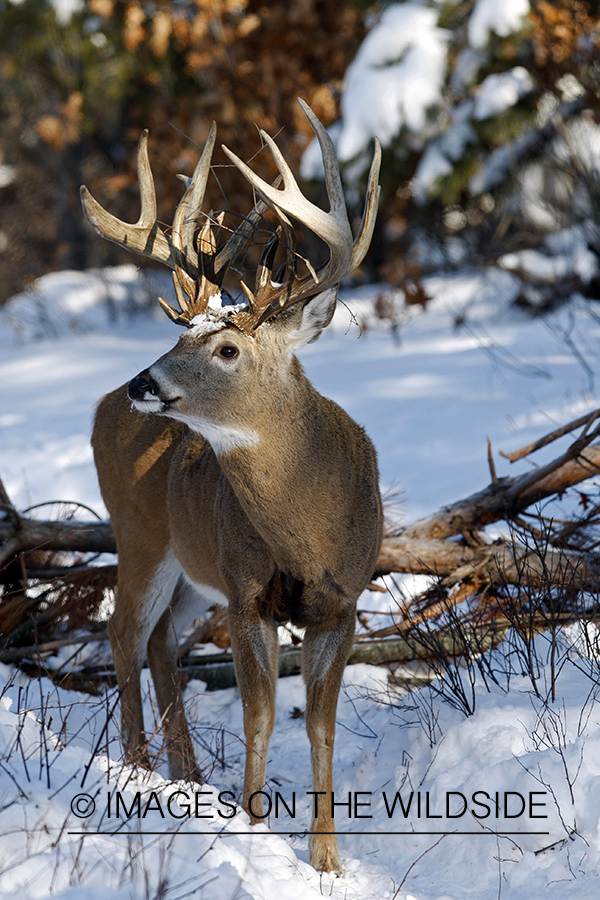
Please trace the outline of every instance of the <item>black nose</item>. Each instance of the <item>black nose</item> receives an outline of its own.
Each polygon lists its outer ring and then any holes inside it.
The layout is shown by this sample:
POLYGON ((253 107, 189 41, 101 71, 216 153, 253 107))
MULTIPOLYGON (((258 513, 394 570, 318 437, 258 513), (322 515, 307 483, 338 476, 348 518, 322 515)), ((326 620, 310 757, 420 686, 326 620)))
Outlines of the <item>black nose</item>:
POLYGON ((144 399, 147 392, 155 396, 158 392, 158 385, 153 381, 148 372, 142 372, 132 379, 128 385, 128 395, 129 399, 139 401, 144 399))

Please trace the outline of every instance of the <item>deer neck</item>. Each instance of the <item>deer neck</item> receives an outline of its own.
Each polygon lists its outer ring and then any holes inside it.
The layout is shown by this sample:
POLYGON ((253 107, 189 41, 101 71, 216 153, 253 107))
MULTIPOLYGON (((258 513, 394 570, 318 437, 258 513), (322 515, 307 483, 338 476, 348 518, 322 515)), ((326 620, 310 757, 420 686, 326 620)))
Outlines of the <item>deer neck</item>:
MULTIPOLYGON (((222 470, 250 521, 269 545, 285 543, 286 539, 292 544, 306 540, 302 536, 314 511, 315 492, 326 492, 331 496, 331 484, 324 485, 329 467, 327 457, 330 426, 326 412, 329 402, 320 396, 303 374, 300 363, 292 366, 291 378, 270 386, 270 390, 264 391, 251 422, 244 423, 243 432, 253 435, 253 439, 239 444, 226 452, 218 452, 217 457, 222 470)), ((284 555, 293 550, 288 546, 284 555)))
POLYGON ((305 460, 318 451, 320 429, 320 404, 323 400, 305 376, 299 363, 294 359, 289 378, 271 378, 268 383, 255 397, 248 397, 244 405, 250 415, 241 423, 230 429, 231 439, 222 438, 221 449, 212 443, 221 467, 237 493, 243 493, 247 485, 268 486, 274 496, 279 488, 284 491, 297 470, 304 468, 305 460))

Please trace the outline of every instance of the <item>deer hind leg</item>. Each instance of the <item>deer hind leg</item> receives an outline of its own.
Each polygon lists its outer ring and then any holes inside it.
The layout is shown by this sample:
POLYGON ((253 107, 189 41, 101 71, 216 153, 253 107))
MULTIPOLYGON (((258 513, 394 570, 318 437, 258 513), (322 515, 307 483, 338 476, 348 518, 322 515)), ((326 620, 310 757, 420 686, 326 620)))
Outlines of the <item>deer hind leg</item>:
POLYGON ((148 767, 149 763, 144 726, 140 679, 150 636, 171 600, 181 570, 169 549, 158 567, 153 559, 146 558, 141 546, 137 543, 132 554, 121 548, 119 556, 119 577, 115 610, 108 627, 116 675, 120 693, 122 743, 127 761, 148 767))
POLYGON ((306 727, 311 746, 312 788, 315 793, 314 800, 318 801, 317 814, 313 816, 309 846, 309 861, 317 871, 343 873, 339 856, 332 808, 333 794, 333 755, 336 709, 344 670, 352 645, 355 626, 355 606, 346 600, 334 624, 326 628, 307 627, 303 642, 303 675, 306 685, 306 727))
POLYGON ((209 606, 210 600, 204 600, 182 577, 176 586, 171 607, 164 611, 150 636, 148 644, 148 658, 158 703, 168 761, 170 777, 174 780, 186 780, 203 783, 201 770, 197 764, 182 700, 178 640, 180 634, 195 618, 209 606))
POLYGON ((249 608, 229 607, 229 625, 236 677, 242 701, 246 752, 243 799, 243 808, 249 813, 252 823, 262 821, 263 807, 262 795, 251 796, 263 790, 269 742, 275 720, 275 700, 278 671, 278 648, 276 623, 272 620, 261 617, 255 603, 249 608))

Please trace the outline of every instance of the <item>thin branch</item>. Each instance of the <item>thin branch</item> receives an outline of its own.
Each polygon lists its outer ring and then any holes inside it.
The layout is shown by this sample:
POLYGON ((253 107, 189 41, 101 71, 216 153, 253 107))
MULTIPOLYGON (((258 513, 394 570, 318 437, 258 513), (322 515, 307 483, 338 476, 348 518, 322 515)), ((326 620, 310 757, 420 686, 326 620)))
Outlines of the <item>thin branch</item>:
POLYGON ((77 636, 72 636, 47 642, 41 644, 18 648, 12 648, 0 652, 0 662, 6 663, 17 661, 24 659, 34 659, 42 654, 51 653, 65 646, 83 645, 94 642, 109 640, 106 631, 93 633, 77 636))
POLYGON ((586 431, 594 420, 600 416, 600 409, 597 409, 592 412, 580 417, 537 440, 515 451, 506 453, 501 450, 498 452, 501 456, 513 462, 523 458, 563 436, 573 431, 582 426, 586 426, 586 431))

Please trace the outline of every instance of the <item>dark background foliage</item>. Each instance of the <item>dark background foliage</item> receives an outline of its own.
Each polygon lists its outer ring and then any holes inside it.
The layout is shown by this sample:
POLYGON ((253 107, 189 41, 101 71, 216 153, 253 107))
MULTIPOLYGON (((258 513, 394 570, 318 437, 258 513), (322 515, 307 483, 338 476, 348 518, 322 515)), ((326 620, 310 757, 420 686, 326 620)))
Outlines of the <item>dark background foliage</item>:
MULTIPOLYGON (((294 98, 303 96, 327 127, 338 117, 338 99, 344 73, 366 30, 361 15, 352 5, 334 0, 300 0, 294 3, 221 0, 176 3, 91 0, 65 24, 60 22, 52 5, 44 0, 27 0, 19 5, 0 0, 0 163, 13 167, 16 176, 0 192, 0 231, 2 236, 0 303, 22 288, 28 281, 50 270, 111 264, 132 259, 113 245, 97 239, 81 217, 78 186, 84 182, 99 201, 117 215, 131 221, 139 207, 136 168, 136 144, 143 127, 151 130, 150 154, 156 184, 160 219, 168 223, 183 189, 175 174, 191 174, 213 119, 218 125, 218 138, 244 159, 250 159, 262 148, 258 127, 275 136, 294 169, 312 133, 294 98)), ((216 176, 208 185, 206 208, 229 208, 245 214, 253 203, 245 181, 231 169, 220 149, 215 154, 216 176)), ((277 174, 269 154, 263 152, 260 163, 264 178, 277 174)))

